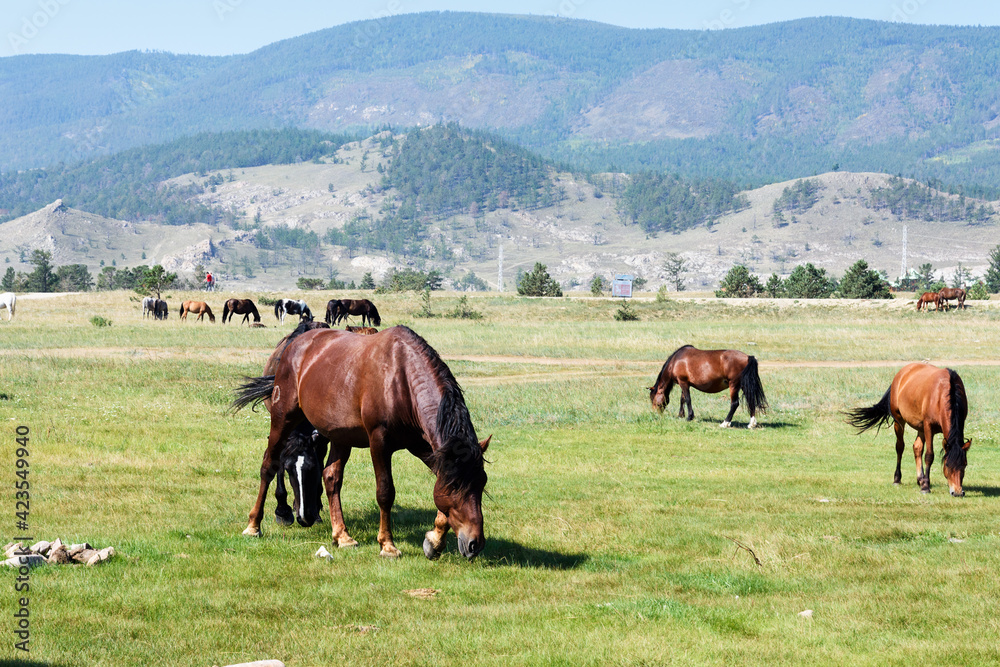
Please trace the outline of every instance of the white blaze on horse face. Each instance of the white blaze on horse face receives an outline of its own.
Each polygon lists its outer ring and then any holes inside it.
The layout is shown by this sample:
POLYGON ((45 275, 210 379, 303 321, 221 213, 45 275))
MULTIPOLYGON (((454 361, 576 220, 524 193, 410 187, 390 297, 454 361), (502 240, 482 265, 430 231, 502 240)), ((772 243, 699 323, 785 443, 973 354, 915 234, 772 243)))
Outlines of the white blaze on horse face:
POLYGON ((303 495, 304 491, 303 480, 303 467, 305 460, 304 456, 300 455, 297 459, 295 464, 297 488, 297 503, 300 520, 305 524, 304 509, 304 502, 303 495))

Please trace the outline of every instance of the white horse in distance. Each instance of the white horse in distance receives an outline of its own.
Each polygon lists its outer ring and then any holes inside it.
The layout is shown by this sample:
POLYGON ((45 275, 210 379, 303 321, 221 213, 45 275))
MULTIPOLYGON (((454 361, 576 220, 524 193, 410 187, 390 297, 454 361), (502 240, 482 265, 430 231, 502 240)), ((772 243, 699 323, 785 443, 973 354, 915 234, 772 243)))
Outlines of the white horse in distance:
POLYGON ((8 313, 8 322, 12 319, 15 313, 16 302, 16 298, 15 294, 11 292, 8 292, 0 295, 0 307, 6 306, 8 313))

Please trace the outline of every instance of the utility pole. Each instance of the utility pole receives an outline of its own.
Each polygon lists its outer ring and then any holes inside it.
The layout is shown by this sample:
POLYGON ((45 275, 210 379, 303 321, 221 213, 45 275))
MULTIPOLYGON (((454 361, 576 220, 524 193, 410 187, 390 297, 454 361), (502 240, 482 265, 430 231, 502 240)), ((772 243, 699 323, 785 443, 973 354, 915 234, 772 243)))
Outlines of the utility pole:
POLYGON ((503 267, 504 255, 502 241, 502 237, 498 236, 499 251, 498 256, 498 272, 497 287, 498 291, 502 293, 504 291, 503 272, 503 267))
POLYGON ((901 271, 900 278, 901 282, 907 280, 907 226, 903 225, 902 246, 901 271))

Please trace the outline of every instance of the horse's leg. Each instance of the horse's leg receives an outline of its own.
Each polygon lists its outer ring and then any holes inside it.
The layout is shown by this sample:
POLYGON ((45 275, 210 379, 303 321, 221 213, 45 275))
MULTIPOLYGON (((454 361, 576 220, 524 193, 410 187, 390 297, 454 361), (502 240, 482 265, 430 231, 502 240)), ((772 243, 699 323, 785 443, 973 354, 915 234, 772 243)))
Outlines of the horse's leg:
POLYGON ((924 440, 924 436, 919 431, 917 437, 913 445, 913 450, 917 475, 917 482, 920 487, 922 492, 929 493, 929 482, 924 470, 922 458, 924 454, 925 445, 924 440))
MULTIPOLYGON (((730 381, 730 391, 729 391, 731 403, 729 412, 724 422, 720 424, 720 427, 725 428, 729 427, 735 413, 739 406, 739 397, 740 385, 738 377, 735 381, 736 382, 730 381)), ((755 421, 752 417, 749 428, 753 428, 755 425, 755 421)))
POLYGON ((393 544, 391 525, 391 510, 395 497, 395 489, 392 477, 391 464, 392 452, 386 448, 384 427, 378 427, 370 433, 370 448, 376 480, 376 497, 380 510, 380 524, 378 536, 378 541, 381 546, 380 556, 394 558, 400 556, 400 552, 393 544))
POLYGON ((690 395, 690 384, 681 384, 681 394, 682 398, 681 402, 683 406, 686 401, 688 412, 687 421, 692 421, 694 418, 694 413, 690 395))
POLYGON ((925 419, 924 438, 925 450, 924 457, 926 490, 922 487, 926 492, 930 492, 930 475, 934 459, 933 440, 933 434, 930 427, 925 419))
POLYGON ((249 514, 249 524, 242 534, 250 536, 261 536, 260 526, 269 485, 279 470, 280 464, 280 453, 286 442, 288 436, 295 425, 294 420, 288 419, 288 414, 281 415, 276 408, 276 404, 272 404, 272 414, 271 427, 268 439, 268 444, 264 454, 260 470, 260 484, 257 498, 254 505, 249 514))
POLYGON ((287 490, 285 486, 285 470, 279 470, 275 478, 275 497, 277 505, 275 511, 275 519, 278 524, 284 526, 292 526, 295 522, 295 518, 291 508, 287 502, 287 490))
POLYGON ((331 442, 329 459, 323 473, 324 484, 327 494, 330 513, 333 544, 339 547, 354 547, 358 544, 347 532, 343 516, 340 496, 343 479, 343 472, 351 453, 351 447, 338 445, 331 442))
MULTIPOLYGON (((683 418, 685 409, 685 385, 679 380, 677 380, 677 384, 679 388, 679 392, 680 396, 679 401, 680 405, 679 407, 678 418, 683 418)), ((669 399, 669 392, 667 396, 669 399)))
POLYGON ((905 424, 900 421, 894 421, 894 429, 896 437, 896 443, 897 463, 894 475, 894 479, 893 483, 897 485, 901 484, 901 464, 902 456, 905 450, 904 433, 905 424))

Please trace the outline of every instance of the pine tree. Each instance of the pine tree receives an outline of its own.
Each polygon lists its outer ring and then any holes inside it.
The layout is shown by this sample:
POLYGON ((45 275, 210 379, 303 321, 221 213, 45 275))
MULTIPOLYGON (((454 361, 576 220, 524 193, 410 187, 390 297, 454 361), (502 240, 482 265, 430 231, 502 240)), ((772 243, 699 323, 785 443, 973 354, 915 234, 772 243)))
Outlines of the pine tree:
POLYGON ((996 293, 1000 292, 1000 245, 996 245, 991 251, 989 255, 989 266, 984 277, 984 281, 987 288, 991 293, 996 293))
POLYGON ((519 295, 530 296, 543 296, 562 297, 562 292, 558 282, 551 278, 548 273, 546 266, 540 263, 536 262, 532 271, 522 276, 517 285, 517 290, 519 295))
POLYGON ((889 299, 893 298, 887 283, 878 272, 870 268, 865 260, 859 260, 847 270, 840 284, 839 291, 842 298, 869 299, 889 299))

